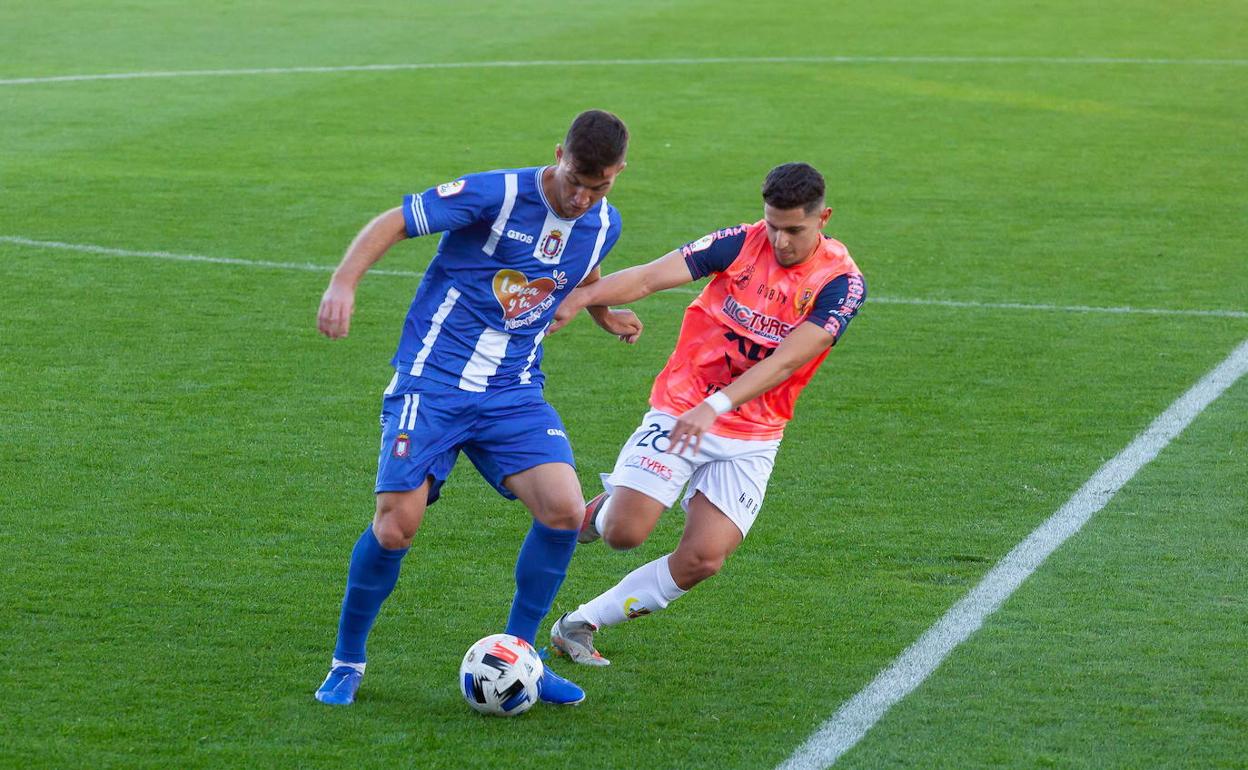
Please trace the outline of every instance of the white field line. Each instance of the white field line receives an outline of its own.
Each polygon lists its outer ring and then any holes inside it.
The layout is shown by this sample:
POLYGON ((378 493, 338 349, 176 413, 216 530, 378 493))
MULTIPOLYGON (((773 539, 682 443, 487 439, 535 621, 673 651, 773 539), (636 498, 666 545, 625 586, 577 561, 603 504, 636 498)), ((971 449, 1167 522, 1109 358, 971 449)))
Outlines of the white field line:
POLYGON ((864 736, 889 709, 917 687, 934 672, 954 648, 971 636, 1056 549, 1075 533, 1217 398, 1248 371, 1248 340, 1244 341, 1222 362, 1165 411, 1114 458, 1107 462, 1052 516, 1012 550, 964 597, 861 691, 843 704, 781 767, 785 770, 811 770, 829 767, 864 736))
POLYGON ((0 80, 0 86, 91 81, 166 78, 407 71, 416 70, 493 69, 555 67, 683 66, 714 65, 829 64, 923 64, 942 65, 979 64, 1002 65, 1041 65, 1222 66, 1239 67, 1248 66, 1248 59, 1189 59, 1155 58, 990 56, 806 56, 802 57, 731 57, 566 60, 522 60, 406 63, 324 66, 149 71, 8 78, 0 80))
MULTIPOLYGON (((309 263, 284 262, 153 251, 140 251, 120 249, 89 244, 80 244, 30 239, 25 237, 0 235, 0 243, 39 249, 63 250, 125 258, 143 258, 288 270, 331 273, 336 266, 309 263)), ((994 309, 1036 311, 1214 317, 1248 319, 1248 311, 1163 308, 1104 307, 1076 305, 1068 306, 1051 304, 1001 303, 873 296, 869 299, 872 304, 893 304, 975 309, 994 309)), ((368 274, 421 278, 422 272, 373 268, 368 274)), ((689 287, 679 287, 666 293, 692 295, 701 289, 689 287)))

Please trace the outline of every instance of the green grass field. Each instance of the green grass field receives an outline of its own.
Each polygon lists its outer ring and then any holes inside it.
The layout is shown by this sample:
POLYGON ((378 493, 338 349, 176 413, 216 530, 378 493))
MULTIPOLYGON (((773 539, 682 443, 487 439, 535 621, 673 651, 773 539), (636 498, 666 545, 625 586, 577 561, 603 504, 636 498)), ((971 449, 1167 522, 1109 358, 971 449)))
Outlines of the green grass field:
MULTIPOLYGON (((1226 2, 850 3, 606 3, 135 3, 21 2, 0 7, 0 684, 0 765, 14 767, 775 767, 1167 407, 1248 337, 1248 5, 1226 2), (500 499, 465 461, 429 514, 370 641, 370 672, 355 707, 330 710, 311 699, 329 660, 350 547, 371 516, 380 393, 415 276, 373 274, 361 285, 351 337, 333 343, 315 334, 315 312, 330 269, 360 226, 408 193, 471 171, 548 162, 571 117, 588 106, 618 111, 633 131, 628 166, 611 197, 626 225, 607 271, 648 260, 713 229, 760 217, 759 182, 774 164, 807 159, 828 176, 835 234, 866 272, 872 298, 798 404, 759 523, 723 573, 662 613, 601 634, 606 670, 553 663, 590 692, 579 709, 536 708, 515 721, 479 718, 463 704, 454 679, 464 649, 505 622, 525 511, 500 499), (385 64, 537 61, 582 63, 47 81, 56 76, 385 64), (639 64, 656 59, 833 57, 849 60, 639 64), (172 254, 269 264, 180 261, 172 254)), ((929 678, 840 759, 841 767, 1248 767, 1248 382, 1240 380, 1202 414, 929 678)), ((639 302, 648 332, 635 349, 613 343, 583 319, 546 345, 547 396, 563 413, 589 495, 643 412, 650 382, 669 354, 689 290, 639 302)), ((640 550, 580 549, 555 606, 562 613, 674 546, 683 519, 674 511, 640 550)), ((419 274, 436 244, 430 238, 397 246, 378 268, 419 274)))

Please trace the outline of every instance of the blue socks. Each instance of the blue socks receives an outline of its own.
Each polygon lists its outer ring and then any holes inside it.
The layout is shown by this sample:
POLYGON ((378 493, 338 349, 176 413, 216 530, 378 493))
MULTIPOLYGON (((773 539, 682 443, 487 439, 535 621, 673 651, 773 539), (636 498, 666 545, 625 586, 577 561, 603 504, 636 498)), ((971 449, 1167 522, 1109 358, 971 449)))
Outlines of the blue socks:
POLYGON ((401 562, 408 549, 387 549, 381 546, 370 525, 362 534, 353 549, 341 612, 338 636, 334 659, 361 664, 366 661, 365 642, 382 604, 392 591, 397 581, 401 562))
POLYGON ((539 623, 546 616, 561 585, 576 546, 577 530, 552 529, 534 520, 520 550, 515 570, 517 588, 505 632, 534 644, 539 623))

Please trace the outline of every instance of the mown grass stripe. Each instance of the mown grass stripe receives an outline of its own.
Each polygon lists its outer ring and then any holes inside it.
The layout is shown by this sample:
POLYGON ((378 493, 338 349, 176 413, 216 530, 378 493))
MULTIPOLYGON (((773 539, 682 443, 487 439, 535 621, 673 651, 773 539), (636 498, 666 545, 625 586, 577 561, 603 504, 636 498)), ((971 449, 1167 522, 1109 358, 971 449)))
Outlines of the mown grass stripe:
MULTIPOLYGON (((945 307, 962 309, 1044 311, 1052 312, 1160 315, 1232 318, 1248 319, 1248 311, 1218 309, 1142 308, 1125 306, 1107 307, 1076 305, 1036 304, 1012 302, 982 302, 882 296, 871 297, 872 304, 888 304, 945 307)), ((0 236, 0 242, 26 247, 63 250, 117 257, 162 259, 176 261, 329 273, 333 272, 336 266, 311 263, 284 262, 156 251, 130 250, 95 245, 38 240, 17 236, 0 236)), ((369 274, 419 278, 423 277, 423 272, 373 268, 369 274)), ((678 287, 670 292, 689 295, 701 290, 693 287, 678 287)))
POLYGON ((850 699, 781 766, 785 770, 810 770, 829 767, 864 736, 889 709, 925 681, 958 645, 970 637, 1059 546, 1076 533, 1208 406, 1248 371, 1248 340, 1244 340, 1231 354, 1167 409, 1115 457, 1105 464, 1052 516, 1013 549, 965 596, 862 690, 850 699))

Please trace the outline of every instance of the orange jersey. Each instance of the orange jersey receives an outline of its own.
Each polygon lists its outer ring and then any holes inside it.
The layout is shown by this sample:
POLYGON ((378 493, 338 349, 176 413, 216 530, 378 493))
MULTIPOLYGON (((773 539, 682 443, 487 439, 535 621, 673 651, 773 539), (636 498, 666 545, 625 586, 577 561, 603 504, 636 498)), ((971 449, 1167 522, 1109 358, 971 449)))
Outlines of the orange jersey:
MULTIPOLYGON (((693 277, 697 278, 715 271, 716 275, 686 310, 675 350, 653 384, 649 402, 654 408, 677 416, 694 407, 772 353, 799 323, 814 322, 838 339, 865 299, 865 282, 843 244, 825 235, 814 256, 798 265, 785 268, 775 258, 763 221, 717 231, 682 248, 693 277)), ((798 396, 829 352, 825 350, 775 387, 718 418, 709 432, 729 438, 764 440, 781 438, 798 396)))

